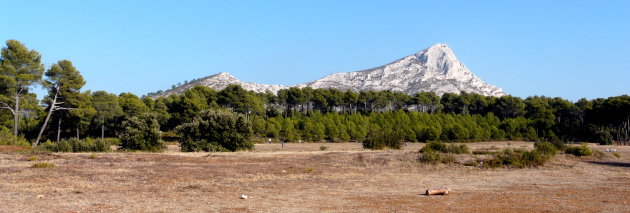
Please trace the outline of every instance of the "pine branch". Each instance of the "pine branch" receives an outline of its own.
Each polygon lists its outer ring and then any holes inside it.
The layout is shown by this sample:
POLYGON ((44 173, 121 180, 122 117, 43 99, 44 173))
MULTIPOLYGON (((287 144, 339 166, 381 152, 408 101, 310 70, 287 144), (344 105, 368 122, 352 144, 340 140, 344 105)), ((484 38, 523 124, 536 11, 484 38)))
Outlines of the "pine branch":
POLYGON ((0 102, 1 105, 4 105, 0 107, 0 109, 9 109, 14 116, 16 113, 14 109, 12 108, 7 104, 3 102, 0 102))

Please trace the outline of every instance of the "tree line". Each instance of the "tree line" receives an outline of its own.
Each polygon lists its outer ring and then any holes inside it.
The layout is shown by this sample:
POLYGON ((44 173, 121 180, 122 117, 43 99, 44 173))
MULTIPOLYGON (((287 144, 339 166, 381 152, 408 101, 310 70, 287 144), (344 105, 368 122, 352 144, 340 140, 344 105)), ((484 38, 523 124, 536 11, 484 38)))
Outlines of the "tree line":
MULTIPOLYGON (((138 117, 150 117, 161 132, 177 132, 178 126, 199 122, 202 115, 209 117, 207 110, 223 110, 243 118, 254 137, 266 137, 279 138, 286 141, 363 141, 371 131, 385 130, 394 132, 408 141, 474 141, 507 140, 556 141, 595 141, 603 144, 618 143, 628 144, 630 123, 630 99, 627 95, 589 100, 583 99, 573 102, 557 97, 532 96, 524 99, 511 96, 495 97, 463 92, 459 94, 448 93, 439 96, 432 92, 421 92, 411 95, 395 91, 344 91, 333 89, 293 88, 281 90, 276 94, 269 92, 259 93, 248 91, 237 85, 230 85, 220 91, 198 85, 182 94, 156 98, 145 96, 139 97, 131 93, 112 94, 105 91, 82 91, 86 82, 70 60, 61 60, 46 68, 41 62, 41 55, 15 40, 8 40, 1 51, 0 66, 0 133, 23 137, 35 144, 41 140, 59 141, 64 138, 79 138, 130 137, 125 124, 137 123, 138 117), (43 86, 49 92, 40 101, 31 90, 36 85, 43 86)), ((183 138, 187 138, 194 130, 189 128, 183 138)), ((205 128, 215 127, 207 124, 205 128)))

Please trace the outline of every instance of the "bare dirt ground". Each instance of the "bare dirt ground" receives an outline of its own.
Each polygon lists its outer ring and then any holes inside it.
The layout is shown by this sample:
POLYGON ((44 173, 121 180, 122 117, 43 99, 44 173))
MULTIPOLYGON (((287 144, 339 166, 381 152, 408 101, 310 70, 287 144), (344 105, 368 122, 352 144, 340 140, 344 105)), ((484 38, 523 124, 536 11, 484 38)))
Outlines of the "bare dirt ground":
MULTIPOLYGON (((630 147, 590 145, 594 150, 617 149, 622 158, 613 157, 609 152, 604 158, 586 157, 581 158, 560 154, 544 167, 523 169, 489 169, 451 164, 430 165, 417 162, 417 152, 423 144, 410 144, 402 150, 364 151, 359 143, 291 143, 282 148, 277 144, 258 144, 255 151, 231 153, 181 153, 173 144, 163 153, 97 153, 95 159, 90 158, 91 153, 67 154, 39 154, 36 161, 28 161, 33 155, 6 151, 0 154, 0 212, 323 212, 426 212, 430 211, 481 212, 630 212, 630 147), (423 196, 424 189, 446 186, 453 190, 450 196, 423 196), (56 164, 55 168, 31 168, 33 163, 46 162, 56 164), (320 146, 327 146, 327 151, 320 151, 320 146), (243 193, 249 199, 239 199, 243 193)), ((533 144, 526 142, 485 142, 467 144, 471 150, 491 149, 508 147, 531 148, 533 144)))

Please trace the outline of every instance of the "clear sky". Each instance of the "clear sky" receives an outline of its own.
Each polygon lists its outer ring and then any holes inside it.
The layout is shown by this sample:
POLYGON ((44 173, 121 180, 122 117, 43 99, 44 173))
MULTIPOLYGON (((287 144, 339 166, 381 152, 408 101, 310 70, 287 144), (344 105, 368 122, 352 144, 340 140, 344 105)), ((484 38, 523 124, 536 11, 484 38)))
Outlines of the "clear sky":
POLYGON ((447 43, 462 62, 475 74, 485 81, 504 89, 507 93, 522 97, 541 95, 570 99, 606 97, 627 94, 630 90, 630 1, 338 1, 294 1, 95 1, 10 1, 0 3, 0 40, 15 39, 40 52, 47 66, 61 59, 70 59, 88 81, 84 89, 109 91, 113 93, 130 92, 140 95, 169 88, 173 84, 222 72, 229 72, 241 80, 261 83, 291 85, 314 80, 333 73, 356 71, 382 65, 419 51, 436 43, 447 43))

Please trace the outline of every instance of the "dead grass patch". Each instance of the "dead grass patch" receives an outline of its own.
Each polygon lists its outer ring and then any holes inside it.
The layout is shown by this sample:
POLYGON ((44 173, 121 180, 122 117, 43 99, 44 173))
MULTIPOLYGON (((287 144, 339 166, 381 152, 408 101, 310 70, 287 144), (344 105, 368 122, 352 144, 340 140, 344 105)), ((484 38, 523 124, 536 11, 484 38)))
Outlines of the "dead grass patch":
MULTIPOLYGON (((518 169, 510 168, 485 169, 457 164, 426 164, 416 161, 423 143, 411 143, 402 150, 366 151, 357 143, 325 143, 328 148, 325 152, 319 150, 321 143, 289 144, 282 150, 274 144, 257 144, 255 151, 231 153, 182 153, 169 151, 162 153, 99 153, 97 159, 88 159, 89 154, 64 153, 47 161, 59 165, 54 169, 28 169, 33 163, 25 160, 30 154, 0 154, 0 208, 13 210, 69 212, 82 211, 168 212, 215 211, 291 212, 320 211, 341 211, 412 212, 420 209, 429 211, 482 212, 536 212, 547 211, 570 212, 626 212, 630 209, 624 196, 630 193, 630 174, 627 166, 630 162, 624 156, 630 156, 630 147, 615 147, 625 159, 603 159, 591 164, 592 158, 582 158, 561 154, 543 167, 518 169), (450 197, 428 197, 420 195, 425 189, 446 186, 454 190, 450 197), (39 194, 46 195, 47 202, 33 202, 33 197, 39 194), (607 192, 581 195, 594 189, 607 192), (250 196, 247 200, 238 199, 241 194, 250 196)), ((465 144, 472 150, 527 146, 533 148, 533 143, 516 142, 486 142, 465 144)), ((489 155, 453 155, 458 163, 474 159, 479 162, 489 155)), ((41 161, 44 155, 37 155, 41 161)), ((608 147, 595 147, 600 150, 608 147)))

